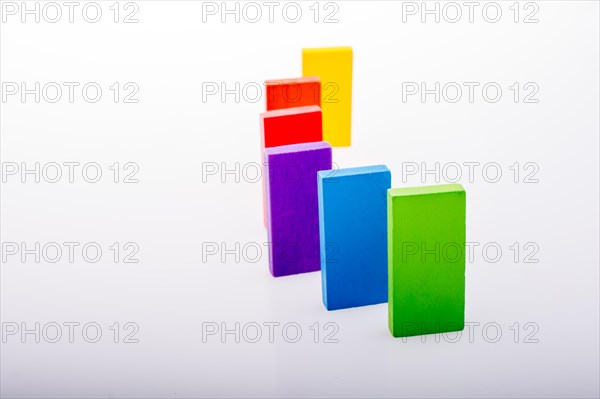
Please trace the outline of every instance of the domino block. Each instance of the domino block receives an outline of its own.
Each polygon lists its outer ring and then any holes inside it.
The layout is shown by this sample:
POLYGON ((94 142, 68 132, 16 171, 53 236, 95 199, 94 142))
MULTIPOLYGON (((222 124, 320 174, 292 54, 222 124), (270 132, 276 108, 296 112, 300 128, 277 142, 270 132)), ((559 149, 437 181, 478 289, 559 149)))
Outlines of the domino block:
MULTIPOLYGON (((311 142, 317 142, 322 141, 322 115, 320 107, 316 106, 306 106, 268 111, 260 115, 261 135, 261 157, 264 156, 264 149, 278 146, 311 142)), ((265 179, 263 179, 263 199, 264 221, 266 226, 266 196, 265 179)), ((263 166, 263 177, 265 171, 263 166)))
POLYGON ((401 337, 464 330, 465 290, 466 193, 460 184, 448 184, 413 188, 398 188, 388 190, 387 203, 388 224, 389 328, 394 337, 401 337))
POLYGON ((319 76, 321 83, 321 106, 323 113, 323 138, 334 147, 351 145, 351 122, 352 100, 352 83, 353 53, 351 47, 339 47, 335 48, 302 49, 303 76, 319 76))
POLYGON ((387 302, 388 289, 387 262, 387 233, 386 194, 391 185, 391 173, 385 165, 325 171, 318 172, 319 218, 323 301, 326 308, 332 310, 369 305, 387 302))
POLYGON ((274 147, 265 149, 267 209, 267 224, 271 274, 276 277, 320 270, 317 183, 317 171, 331 169, 332 165, 332 148, 327 142, 314 142, 274 147))
POLYGON ((261 124, 261 141, 264 148, 293 144, 322 141, 322 113, 320 107, 316 106, 306 106, 269 111, 260 114, 261 124))
POLYGON ((301 78, 276 80, 269 80, 265 82, 266 90, 266 111, 274 110, 315 105, 321 106, 321 90, 320 79, 315 76, 306 76, 301 78))

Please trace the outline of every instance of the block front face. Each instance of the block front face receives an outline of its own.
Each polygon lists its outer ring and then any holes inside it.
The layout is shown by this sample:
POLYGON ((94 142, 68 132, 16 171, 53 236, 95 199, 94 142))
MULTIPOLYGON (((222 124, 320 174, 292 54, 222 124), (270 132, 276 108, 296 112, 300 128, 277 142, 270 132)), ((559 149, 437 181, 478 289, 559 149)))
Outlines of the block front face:
POLYGON ((275 147, 277 146, 322 141, 322 115, 320 107, 316 106, 307 106, 305 107, 292 108, 281 110, 269 111, 261 114, 261 127, 263 134, 262 140, 265 148, 275 147))
POLYGON ((388 217, 389 327, 393 336, 399 337, 464 330, 465 277, 466 203, 466 195, 461 185, 453 184, 425 187, 388 190, 388 217))
POLYGON ((333 310, 387 302, 387 263, 386 194, 391 185, 391 173, 384 165, 368 167, 323 171, 319 172, 319 217, 323 301, 327 310, 333 310))
POLYGON ((293 79, 270 80, 265 82, 266 90, 266 109, 267 111, 297 107, 310 106, 314 105, 321 106, 321 90, 320 79, 315 76, 305 76, 305 77, 293 79))
POLYGON ((267 189, 267 223, 270 259, 270 268, 272 275, 276 277, 320 270, 317 182, 317 171, 331 169, 332 161, 331 146, 325 142, 289 145, 265 149, 267 189))
POLYGON ((319 76, 321 83, 321 106, 323 113, 323 139, 333 146, 350 146, 351 142, 352 83, 353 55, 351 47, 303 49, 302 55, 303 61, 303 76, 319 76))

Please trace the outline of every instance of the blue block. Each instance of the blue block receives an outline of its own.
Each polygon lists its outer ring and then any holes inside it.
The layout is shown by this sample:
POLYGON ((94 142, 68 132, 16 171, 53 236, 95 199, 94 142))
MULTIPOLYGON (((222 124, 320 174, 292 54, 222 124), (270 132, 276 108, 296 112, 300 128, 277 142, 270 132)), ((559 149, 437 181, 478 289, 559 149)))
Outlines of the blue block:
POLYGON ((391 186, 391 173, 385 165, 371 166, 318 172, 319 223, 323 302, 327 310, 332 310, 369 305, 387 302, 388 289, 387 240, 387 191, 391 186))

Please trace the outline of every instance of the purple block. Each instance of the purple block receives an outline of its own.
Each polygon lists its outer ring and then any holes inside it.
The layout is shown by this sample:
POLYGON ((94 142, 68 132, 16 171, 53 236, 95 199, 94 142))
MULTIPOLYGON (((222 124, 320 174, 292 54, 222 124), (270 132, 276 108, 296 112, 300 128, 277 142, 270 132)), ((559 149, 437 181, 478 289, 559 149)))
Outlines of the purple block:
POLYGON ((264 152, 265 156, 267 212, 267 223, 271 274, 275 277, 290 275, 320 270, 320 248, 317 179, 317 172, 321 170, 330 170, 332 166, 332 152, 330 144, 326 142, 313 142, 268 148, 264 152))

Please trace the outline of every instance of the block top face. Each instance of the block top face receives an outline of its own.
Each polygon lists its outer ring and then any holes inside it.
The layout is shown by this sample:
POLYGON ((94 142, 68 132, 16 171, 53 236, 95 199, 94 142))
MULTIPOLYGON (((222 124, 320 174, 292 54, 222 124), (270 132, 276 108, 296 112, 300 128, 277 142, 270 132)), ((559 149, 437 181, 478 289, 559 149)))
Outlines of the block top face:
POLYGON ((316 105, 306 106, 287 108, 267 111, 259 115, 262 119, 270 117, 279 117, 286 116, 316 112, 321 112, 321 108, 316 105))
POLYGON ((315 142, 285 145, 277 147, 273 147, 265 149, 265 155, 267 156, 276 155, 309 151, 324 149, 331 149, 331 145, 329 143, 322 141, 318 142, 315 142))
POLYGON ((388 189, 388 196, 393 198, 396 197, 403 197, 423 195, 427 195, 447 193, 465 193, 465 190, 461 184, 444 184, 440 185, 424 186, 419 187, 401 188, 396 188, 388 189))
POLYGON ((340 47, 318 48, 308 48, 302 49, 303 54, 307 54, 332 53, 338 52, 341 53, 352 53, 352 47, 346 46, 344 47, 340 47))
POLYGON ((265 83, 266 86, 277 85, 288 85, 292 84, 311 83, 320 83, 320 77, 316 76, 307 76, 307 77, 279 79, 266 80, 265 83))
POLYGON ((348 168, 334 170, 320 171, 318 172, 318 176, 319 180, 324 180, 333 179, 341 177, 351 176, 372 174, 385 172, 390 173, 389 169, 384 165, 375 165, 373 166, 368 166, 348 168))

